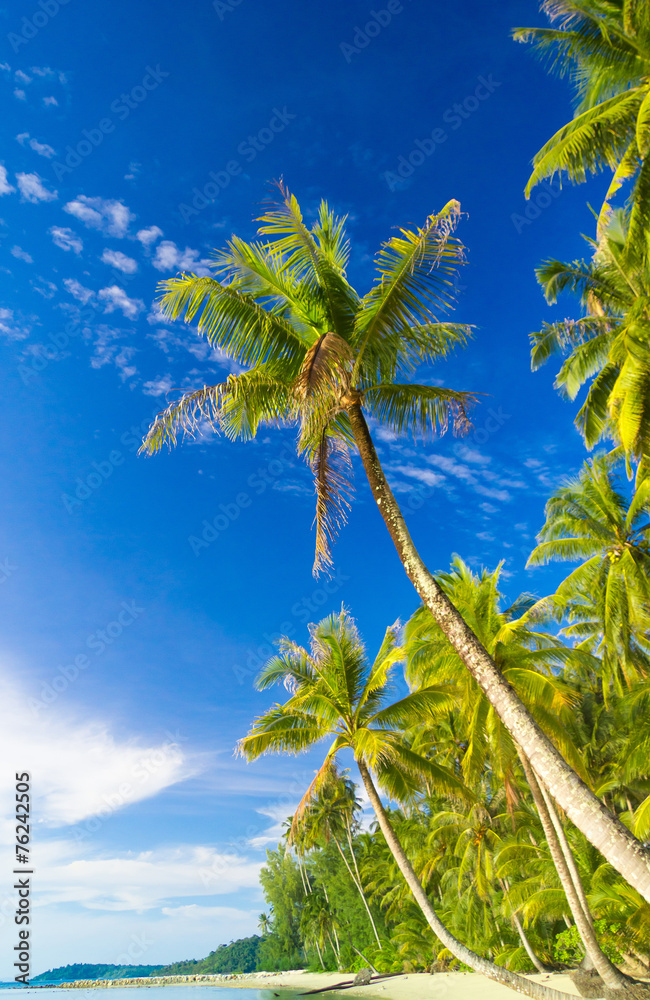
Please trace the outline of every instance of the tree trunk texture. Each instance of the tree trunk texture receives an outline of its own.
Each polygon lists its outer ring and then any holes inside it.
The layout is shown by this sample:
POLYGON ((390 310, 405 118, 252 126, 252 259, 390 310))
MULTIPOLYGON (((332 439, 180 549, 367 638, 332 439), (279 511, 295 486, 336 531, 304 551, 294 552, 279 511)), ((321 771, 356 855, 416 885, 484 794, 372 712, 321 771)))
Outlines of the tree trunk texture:
POLYGON ((571 858, 582 891, 580 895, 574 882, 568 861, 559 838, 558 833, 549 813, 548 806, 543 787, 539 783, 526 757, 520 752, 520 758, 544 831, 551 855, 574 920, 586 951, 595 969, 605 984, 613 990, 619 990, 625 986, 627 979, 610 961, 603 953, 596 937, 590 912, 571 850, 563 831, 565 849, 571 858))
POLYGON ((650 903, 650 853, 592 792, 567 763, 554 745, 537 724, 476 636, 444 593, 420 557, 407 529, 405 521, 384 474, 359 401, 347 407, 352 430, 373 495, 408 576, 423 602, 472 675, 516 743, 521 746, 532 766, 552 796, 575 825, 612 865, 650 903))
POLYGON ((455 938, 439 919, 432 906, 429 899, 411 865, 394 830, 376 789, 367 766, 363 760, 356 760, 365 787, 386 842, 415 899, 423 913, 431 929, 439 940, 457 959, 477 972, 518 992, 538 1000, 568 1000, 569 995, 548 987, 496 965, 492 962, 477 955, 455 938))

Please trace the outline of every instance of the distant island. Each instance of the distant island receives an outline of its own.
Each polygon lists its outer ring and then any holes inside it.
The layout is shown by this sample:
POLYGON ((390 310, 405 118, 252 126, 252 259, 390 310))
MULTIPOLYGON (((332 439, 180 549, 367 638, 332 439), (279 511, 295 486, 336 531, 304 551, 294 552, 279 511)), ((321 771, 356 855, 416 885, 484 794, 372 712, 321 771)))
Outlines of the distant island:
POLYGON ((32 978, 29 982, 67 982, 80 980, 118 979, 173 975, 216 974, 248 973, 257 971, 262 938, 258 934, 219 946, 204 959, 180 961, 167 966, 153 965, 128 966, 109 964, 74 964, 50 970, 32 978))

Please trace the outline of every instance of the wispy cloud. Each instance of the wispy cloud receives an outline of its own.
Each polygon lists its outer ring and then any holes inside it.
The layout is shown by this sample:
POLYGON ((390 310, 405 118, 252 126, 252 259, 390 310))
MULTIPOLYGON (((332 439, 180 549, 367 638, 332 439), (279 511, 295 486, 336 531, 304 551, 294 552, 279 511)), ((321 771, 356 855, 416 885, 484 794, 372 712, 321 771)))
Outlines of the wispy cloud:
POLYGON ((166 374, 150 381, 145 382, 143 388, 143 394, 156 397, 165 394, 171 390, 173 383, 172 378, 170 374, 166 374))
POLYGON ((44 202, 49 202, 58 198, 58 193, 50 191, 45 187, 41 178, 37 173, 18 173, 16 176, 17 183, 23 200, 33 203, 44 202))
POLYGON ((135 273, 138 269, 138 265, 136 261, 119 251, 105 249, 102 254, 101 261, 124 273, 131 274, 135 273))
POLYGON ((28 146, 36 153, 47 158, 51 158, 56 155, 56 151, 49 144, 40 142, 34 138, 30 137, 29 133, 25 132, 16 136, 17 141, 24 147, 28 146))
POLYGON ((59 227, 55 226, 50 228, 49 232, 55 245, 66 251, 72 250, 75 254, 79 254, 83 248, 83 243, 80 237, 75 234, 72 230, 66 227, 59 227))
POLYGON ((16 189, 9 183, 7 169, 2 165, 0 165, 0 196, 14 192, 16 189))
POLYGON ((72 296, 83 304, 87 304, 90 300, 94 298, 95 293, 81 284, 76 278, 64 279, 63 284, 72 296))
POLYGON ((161 271, 173 271, 178 270, 189 271, 200 276, 208 276, 211 272, 206 266, 210 261, 199 259, 199 251, 186 247, 182 251, 173 241, 165 240, 158 245, 152 264, 155 268, 161 271))
POLYGON ((15 318, 14 311, 8 308, 0 307, 0 334, 6 341, 22 341, 28 337, 30 331, 28 327, 18 322, 15 318))
POLYGON ((29 264, 33 263, 33 259, 29 253, 28 253, 19 246, 15 245, 17 246, 12 247, 10 251, 15 258, 20 259, 29 264))
POLYGON ((130 298, 123 289, 116 285, 114 285, 101 289, 98 293, 99 299, 104 302, 104 312, 111 313, 119 309, 125 317, 129 319, 136 319, 145 308, 142 300, 130 298))
POLYGON ((88 227, 99 230, 107 235, 122 239, 127 234, 130 223, 136 218, 121 201, 81 195, 67 203, 63 210, 72 215, 88 227))

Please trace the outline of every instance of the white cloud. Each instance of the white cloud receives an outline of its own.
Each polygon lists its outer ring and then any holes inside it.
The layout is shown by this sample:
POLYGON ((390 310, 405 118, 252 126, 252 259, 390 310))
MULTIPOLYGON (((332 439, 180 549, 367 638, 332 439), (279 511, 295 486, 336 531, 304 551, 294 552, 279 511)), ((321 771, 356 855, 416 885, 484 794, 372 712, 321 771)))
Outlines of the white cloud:
POLYGON ((108 857, 79 856, 79 845, 64 841, 49 843, 41 855, 41 879, 39 883, 39 900, 44 904, 77 903, 88 909, 118 912, 130 911, 141 912, 168 904, 171 897, 226 895, 246 888, 257 888, 261 862, 251 861, 232 852, 219 852, 208 846, 183 844, 173 847, 108 857))
POLYGON ((140 173, 142 165, 137 162, 133 161, 129 163, 128 172, 124 175, 124 179, 130 180, 134 179, 140 173))
POLYGON ((83 248, 83 242, 72 230, 66 227, 57 227, 55 226, 50 228, 49 232, 55 245, 66 251, 71 250, 76 254, 79 254, 83 248))
POLYGON ((19 88, 15 88, 13 92, 15 97, 19 100, 26 101, 26 95, 25 91, 19 88))
POLYGON ((171 375, 167 374, 156 379, 144 383, 143 390, 143 394, 155 397, 169 392, 172 387, 172 380, 171 375))
POLYGON ((11 68, 10 64, 6 63, 0 63, 0 70, 7 71, 7 72, 11 70, 11 68))
POLYGON ((110 236, 121 238, 126 235, 130 223, 135 217, 121 201, 81 195, 64 206, 64 210, 79 219, 87 227, 97 229, 110 236))
POLYGON ((42 67, 34 66, 29 69, 33 74, 38 76, 42 78, 48 77, 52 77, 56 76, 56 72, 49 67, 42 67))
POLYGON ((35 291, 47 299, 51 299, 57 291, 57 285, 46 279, 38 275, 36 281, 41 283, 32 282, 35 291))
POLYGON ((33 263, 33 259, 30 254, 25 251, 19 246, 14 246, 10 252, 15 258, 20 259, 29 264, 33 263))
POLYGON ((484 512, 488 514, 492 514, 497 513, 499 509, 493 505, 489 503, 485 502, 480 504, 479 506, 484 512))
POLYGON ((159 238, 163 236, 163 231, 157 226, 153 225, 149 227, 142 229, 137 232, 136 237, 142 244, 145 248, 149 248, 151 244, 159 238))
POLYGON ((3 165, 0 165, 0 196, 11 193, 11 192, 16 191, 14 187, 9 184, 7 170, 3 165))
POLYGON ((147 322, 151 325, 166 324, 170 325, 174 322, 163 314, 160 302, 155 300, 147 316, 147 322))
POLYGON ((47 96, 43 98, 43 102, 44 106, 58 106, 58 100, 53 96, 47 96))
POLYGON ((29 133, 25 132, 16 136, 17 141, 24 147, 27 143, 31 149, 38 154, 47 158, 51 158, 56 155, 55 151, 48 143, 41 143, 37 140, 30 137, 29 133))
POLYGON ((137 317, 144 308, 144 304, 140 299, 130 299, 121 287, 115 285, 101 289, 98 293, 98 297, 105 303, 104 312, 110 313, 118 309, 122 312, 125 317, 129 319, 136 319, 137 317))
POLYGON ((82 285, 76 279, 72 278, 73 279, 64 279, 63 283, 65 287, 73 297, 85 305, 94 297, 94 292, 82 285))
POLYGON ((101 261, 127 274, 132 274, 136 272, 138 268, 138 264, 134 259, 127 256, 119 251, 114 251, 109 249, 105 249, 101 257, 101 261))
POLYGON ((488 532, 480 532, 476 534, 477 538, 487 542, 491 542, 495 541, 495 536, 488 532))
POLYGON ((459 455, 463 460, 474 464, 483 465, 490 464, 491 458, 474 449, 472 449, 464 445, 459 445, 458 450, 459 455))
POLYGON ((122 382, 138 373, 137 368, 130 363, 136 351, 135 347, 128 346, 121 346, 115 342, 123 336, 123 331, 104 325, 100 325, 94 331, 95 340, 93 357, 91 359, 91 367, 98 369, 108 364, 113 364, 117 369, 122 382))
POLYGON ((43 184, 42 180, 38 174, 34 173, 18 173, 16 176, 18 186, 23 200, 33 203, 37 203, 43 201, 51 201, 57 199, 59 193, 49 191, 43 184))
POLYGON ((445 476, 433 472, 429 470, 423 469, 413 465, 398 465, 392 467, 392 471, 400 472, 402 474, 415 479, 433 487, 440 486, 446 482, 445 476))
POLYGON ((13 310, 8 308, 0 307, 0 335, 10 342, 20 341, 26 339, 29 335, 29 328, 20 325, 15 319, 13 310))
POLYGON ((210 270, 205 266, 210 262, 206 260, 199 260, 199 251, 187 247, 182 252, 173 241, 165 240, 158 245, 155 256, 152 262, 154 267, 161 271, 184 270, 202 276, 210 275, 210 270))
POLYGON ((15 73, 15 80, 24 84, 29 84, 33 79, 21 70, 17 70, 15 73))
POLYGON ((8 797, 14 770, 27 771, 39 777, 34 784, 35 811, 44 827, 57 828, 78 824, 92 817, 106 817, 127 806, 150 797, 200 771, 199 758, 190 758, 172 737, 156 743, 143 742, 138 738, 119 739, 114 736, 105 722, 75 715, 61 695, 48 706, 44 700, 45 684, 36 699, 31 697, 4 677, 0 682, 5 713, 0 736, 0 755, 7 765, 0 777, 0 791, 8 797), (27 718, 33 719, 27 735, 25 724, 27 718))

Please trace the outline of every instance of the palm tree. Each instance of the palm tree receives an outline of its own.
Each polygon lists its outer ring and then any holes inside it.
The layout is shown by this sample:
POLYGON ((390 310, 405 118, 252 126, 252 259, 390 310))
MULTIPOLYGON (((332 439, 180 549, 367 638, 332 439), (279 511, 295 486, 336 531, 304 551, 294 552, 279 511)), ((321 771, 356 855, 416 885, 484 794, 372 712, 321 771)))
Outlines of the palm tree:
POLYGON ((566 617, 570 623, 563 631, 578 641, 578 648, 601 656, 602 689, 606 702, 611 691, 621 694, 646 674, 650 667, 650 645, 647 634, 647 609, 650 596, 650 543, 648 539, 650 503, 650 479, 643 479, 630 501, 617 487, 610 458, 602 457, 585 464, 579 476, 569 481, 552 495, 546 506, 546 521, 538 537, 540 541, 529 557, 528 566, 543 565, 553 560, 580 562, 552 595, 537 606, 542 609, 554 610, 559 617, 566 617))
POLYGON ((303 829, 313 842, 320 836, 328 843, 332 839, 344 863, 346 869, 364 905, 379 951, 382 945, 373 916, 364 891, 356 860, 352 838, 351 819, 358 804, 354 792, 354 786, 346 777, 332 770, 329 781, 321 787, 301 816, 298 824, 292 824, 291 833, 298 827, 303 829), (352 864, 348 860, 342 845, 343 836, 347 838, 352 864))
MULTIPOLYGON (((569 845, 553 805, 521 750, 513 742, 477 686, 462 668, 459 657, 426 609, 420 608, 406 626, 407 676, 413 691, 420 685, 451 679, 458 685, 466 678, 463 694, 456 707, 465 740, 460 767, 474 789, 481 778, 504 788, 510 812, 518 798, 516 765, 521 762, 539 814, 559 878, 586 949, 598 972, 610 988, 618 989, 626 980, 604 955, 595 937, 593 923, 569 845)), ((460 558, 455 557, 451 572, 438 575, 441 585, 493 657, 506 680, 510 682, 534 715, 579 769, 581 762, 568 732, 575 697, 553 674, 574 654, 555 637, 532 626, 529 619, 535 605, 528 595, 521 595, 509 609, 500 609, 499 577, 501 569, 474 574, 460 558)), ((479 837, 469 842, 483 847, 495 835, 486 827, 479 837)), ((479 889, 485 901, 489 895, 479 889)), ((585 652, 584 659, 594 659, 585 652)))
POLYGON ((650 899, 650 854, 590 791, 533 719, 420 558, 382 468, 366 420, 365 412, 398 433, 409 431, 425 435, 445 427, 451 417, 460 428, 466 424, 471 394, 407 381, 418 365, 440 358, 469 336, 468 326, 439 322, 434 309, 445 309, 451 302, 453 279, 463 251, 451 234, 460 210, 453 201, 416 231, 403 230, 384 245, 377 256, 378 281, 362 299, 344 277, 349 248, 344 232, 344 219, 336 218, 322 202, 317 222, 308 230, 295 198, 281 187, 283 202, 261 217, 260 235, 271 237, 264 243, 248 244, 236 237, 216 256, 215 267, 222 280, 185 275, 163 282, 163 312, 171 317, 199 318, 198 325, 211 344, 248 369, 222 383, 185 394, 157 417, 142 446, 150 453, 176 443, 179 432, 195 432, 206 420, 230 437, 252 438, 261 424, 300 424, 299 450, 311 460, 316 486, 316 569, 331 564, 329 542, 345 518, 349 493, 347 476, 350 446, 357 447, 373 495, 409 579, 514 738, 569 816, 633 886, 650 899))
POLYGON ((541 7, 552 23, 551 28, 518 28, 513 33, 516 40, 533 43, 541 56, 549 59, 552 69, 560 75, 570 74, 576 90, 577 105, 574 119, 558 131, 533 158, 534 169, 526 188, 527 196, 536 183, 557 173, 566 173, 571 180, 578 183, 607 166, 615 172, 604 201, 599 222, 601 229, 608 215, 611 199, 625 180, 634 179, 633 202, 627 248, 630 256, 645 260, 648 249, 648 221, 650 217, 650 19, 647 0, 543 0, 541 7))
POLYGON ((650 266, 648 262, 632 264, 625 258, 625 243, 628 226, 627 213, 617 210, 612 216, 599 241, 586 240, 594 252, 591 260, 566 263, 555 260, 546 261, 536 272, 548 302, 554 304, 560 292, 570 291, 579 295, 585 314, 580 320, 566 320, 544 325, 541 331, 532 334, 531 364, 534 371, 546 362, 553 353, 567 355, 554 383, 560 392, 573 400, 585 385, 590 382, 585 400, 578 413, 575 422, 589 449, 605 438, 611 438, 623 448, 628 460, 637 459, 640 463, 638 480, 645 475, 650 454, 650 364, 648 345, 650 334, 650 266))
POLYGON ((296 816, 301 816, 315 794, 330 778, 339 752, 351 749, 384 838, 401 872, 434 933, 457 959, 488 977, 540 1000, 556 1000, 564 995, 523 978, 480 957, 456 939, 440 921, 398 839, 377 790, 371 772, 390 795, 406 800, 416 795, 422 776, 446 795, 465 796, 464 786, 450 771, 409 749, 402 737, 402 726, 415 718, 434 714, 451 704, 450 692, 431 684, 391 704, 386 704, 387 689, 396 663, 404 657, 390 628, 372 665, 369 661, 355 625, 344 610, 312 626, 310 651, 285 638, 280 645, 280 654, 269 661, 257 679, 257 688, 263 690, 279 682, 292 692, 285 705, 275 704, 255 721, 248 734, 238 744, 238 752, 251 761, 268 752, 300 753, 333 736, 323 762, 301 802, 296 816))

